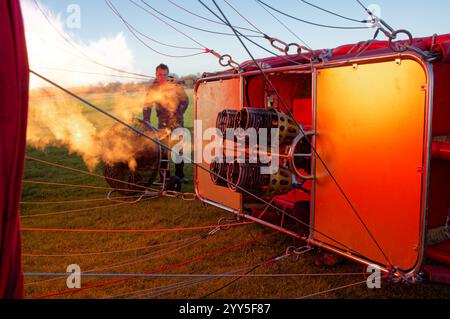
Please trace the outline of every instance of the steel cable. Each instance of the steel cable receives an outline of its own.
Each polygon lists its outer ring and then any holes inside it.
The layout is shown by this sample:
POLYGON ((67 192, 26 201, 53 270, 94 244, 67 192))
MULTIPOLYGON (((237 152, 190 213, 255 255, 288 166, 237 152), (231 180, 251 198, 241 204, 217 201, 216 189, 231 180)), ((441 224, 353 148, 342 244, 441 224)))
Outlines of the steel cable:
POLYGON ((344 289, 352 287, 357 286, 364 284, 367 284, 367 280, 362 281, 358 282, 355 283, 342 286, 335 288, 330 289, 323 291, 311 294, 297 298, 298 299, 305 299, 313 297, 317 297, 317 296, 344 289))
POLYGON ((136 187, 141 188, 145 190, 149 190, 159 192, 159 190, 148 187, 134 183, 129 182, 101 175, 91 172, 78 169, 64 165, 56 163, 51 162, 44 160, 29 156, 25 156, 25 159, 56 167, 72 171, 91 176, 109 180, 136 187))
MULTIPOLYGON (((189 10, 182 6, 178 4, 171 0, 166 0, 169 2, 173 5, 185 12, 192 15, 209 22, 221 25, 225 25, 226 26, 225 24, 211 19, 207 18, 189 10)), ((235 26, 235 28, 251 32, 258 33, 257 31, 247 28, 243 27, 235 26)))
POLYGON ((370 27, 355 27, 341 26, 337 26, 321 24, 313 22, 298 18, 282 11, 277 9, 261 0, 256 0, 273 11, 278 12, 278 13, 295 20, 311 25, 325 28, 336 29, 352 30, 359 29, 370 29, 370 27))
POLYGON ((317 9, 346 20, 358 23, 366 23, 369 21, 365 20, 360 20, 352 18, 350 18, 332 11, 331 11, 309 2, 305 0, 298 0, 308 5, 317 9))
POLYGON ((135 248, 131 248, 119 250, 107 251, 87 252, 83 252, 64 254, 34 254, 22 253, 22 256, 29 257, 71 257, 90 256, 103 255, 114 254, 118 254, 138 251, 142 250, 146 250, 152 248, 167 246, 173 245, 177 243, 183 242, 198 237, 196 236, 189 238, 180 240, 172 242, 163 243, 147 246, 135 248))
POLYGON ((180 55, 173 55, 161 52, 157 50, 150 46, 144 41, 135 33, 137 33, 131 25, 126 21, 115 7, 110 0, 104 0, 107 5, 122 21, 126 27, 139 42, 140 42, 146 47, 152 51, 160 55, 173 58, 183 58, 196 56, 202 54, 206 53, 204 51, 192 54, 180 55))
POLYGON ((301 38, 290 28, 282 21, 265 7, 259 2, 256 0, 254 1, 262 8, 277 21, 289 32, 300 41, 309 49, 312 51, 312 48, 301 38))
MULTIPOLYGON (((162 16, 174 22, 179 24, 199 31, 215 34, 230 36, 233 36, 233 34, 229 33, 218 32, 196 27, 179 21, 172 18, 161 12, 153 7, 143 0, 141 0, 142 3, 148 7, 162 16)), ((148 13, 156 17, 167 24, 169 24, 167 22, 158 17, 157 16, 136 3, 132 0, 128 0, 133 3, 148 13)), ((249 37, 262 37, 259 35, 246 35, 249 37)))

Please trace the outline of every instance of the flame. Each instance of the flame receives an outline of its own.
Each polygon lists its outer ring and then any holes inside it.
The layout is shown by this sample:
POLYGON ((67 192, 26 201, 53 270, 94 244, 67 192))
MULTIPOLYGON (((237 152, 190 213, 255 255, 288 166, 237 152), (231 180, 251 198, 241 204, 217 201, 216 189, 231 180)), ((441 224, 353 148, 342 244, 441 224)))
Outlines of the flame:
POLYGON ((145 105, 153 107, 157 106, 162 107, 167 110, 170 115, 172 115, 169 120, 172 127, 176 127, 175 119, 174 115, 177 108, 180 103, 187 98, 186 94, 183 88, 179 85, 169 82, 159 85, 153 86, 147 93, 145 99, 145 105))
MULTIPOLYGON (((80 154, 89 170, 93 170, 100 161, 110 165, 117 163, 127 163, 131 171, 137 170, 139 156, 156 147, 155 143, 141 136, 120 124, 105 127, 100 114, 89 113, 84 105, 68 97, 63 96, 50 89, 41 89, 38 94, 32 91, 29 113, 29 119, 27 135, 27 142, 34 147, 42 149, 50 145, 67 147, 70 153, 80 154)), ((181 86, 170 83, 159 85, 146 92, 142 90, 132 93, 123 94, 119 92, 115 93, 109 110, 116 116, 128 123, 143 129, 144 125, 133 119, 136 115, 141 113, 144 104, 153 106, 158 105, 165 107, 172 115, 178 105, 187 96, 181 86)), ((150 131, 147 129, 144 133, 159 140, 166 139, 171 131, 167 130, 150 131)), ((79 89, 87 92, 86 88, 79 89)))
POLYGON ((67 100, 63 96, 51 94, 47 90, 43 90, 43 93, 34 106, 30 107, 29 114, 27 137, 28 143, 38 148, 44 148, 49 145, 62 146, 66 146, 70 153, 77 153, 81 155, 88 168, 92 170, 98 164, 98 156, 100 151, 98 146, 97 139, 98 133, 96 128, 91 121, 89 121, 83 113, 82 105, 74 101, 67 100))
MULTIPOLYGON (((100 145, 101 153, 100 158, 102 162, 109 165, 113 165, 116 163, 127 163, 130 170, 135 171, 138 165, 137 161, 141 156, 155 152, 159 146, 153 141, 142 136, 120 124, 117 124, 102 133, 100 139, 100 145)), ((169 132, 164 130, 160 131, 150 131, 145 129, 143 124, 139 123, 136 119, 131 124, 145 132, 146 135, 157 140, 163 140, 169 132)))

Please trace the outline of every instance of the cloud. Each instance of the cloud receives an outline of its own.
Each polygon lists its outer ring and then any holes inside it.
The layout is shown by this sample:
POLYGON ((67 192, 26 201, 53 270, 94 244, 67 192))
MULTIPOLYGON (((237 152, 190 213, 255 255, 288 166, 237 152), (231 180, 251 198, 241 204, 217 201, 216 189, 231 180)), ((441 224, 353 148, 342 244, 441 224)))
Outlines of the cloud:
MULTIPOLYGON (((124 75, 133 77, 88 61, 94 60, 102 64, 119 69, 140 73, 135 66, 135 58, 133 52, 128 46, 125 36, 121 32, 109 37, 102 37, 94 41, 84 42, 74 36, 66 26, 65 22, 66 16, 53 12, 40 2, 38 4, 48 18, 45 17, 36 5, 33 0, 22 0, 21 3, 24 20, 30 67, 64 86, 72 87, 100 83, 137 81, 135 79, 117 76, 124 75), (70 72, 66 70, 87 72, 90 74, 70 72), (104 74, 111 74, 117 77, 104 76, 104 74), (70 45, 64 38, 71 42, 76 48, 70 45)), ((32 75, 30 87, 34 88, 47 85, 32 75)))

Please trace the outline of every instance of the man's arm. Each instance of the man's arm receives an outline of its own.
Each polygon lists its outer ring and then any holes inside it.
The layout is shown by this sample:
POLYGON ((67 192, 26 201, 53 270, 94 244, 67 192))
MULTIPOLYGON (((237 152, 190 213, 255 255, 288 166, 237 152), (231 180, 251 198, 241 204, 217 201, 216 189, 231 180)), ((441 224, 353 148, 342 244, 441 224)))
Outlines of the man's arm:
POLYGON ((184 92, 184 88, 183 90, 184 96, 181 102, 180 103, 180 108, 181 114, 184 114, 186 111, 189 105, 189 98, 185 91, 184 92))
POLYGON ((189 97, 188 97, 183 88, 183 96, 178 104, 177 108, 174 114, 178 125, 180 127, 184 127, 184 114, 186 111, 189 105, 189 97))

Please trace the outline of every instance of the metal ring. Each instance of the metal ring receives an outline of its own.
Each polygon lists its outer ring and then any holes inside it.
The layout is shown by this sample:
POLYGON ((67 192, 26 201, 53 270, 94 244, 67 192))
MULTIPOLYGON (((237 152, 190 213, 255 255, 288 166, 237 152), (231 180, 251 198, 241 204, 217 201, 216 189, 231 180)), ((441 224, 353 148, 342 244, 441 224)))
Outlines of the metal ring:
POLYGON ((401 30, 397 30, 392 33, 392 37, 389 38, 389 46, 392 51, 397 52, 403 52, 407 51, 410 46, 412 46, 413 42, 413 38, 412 34, 409 31, 402 29, 401 30), (399 34, 404 34, 408 36, 408 44, 402 45, 399 42, 393 43, 393 40, 395 40, 399 34))
POLYGON ((298 55, 302 54, 302 48, 299 44, 295 43, 290 43, 286 45, 286 48, 285 53, 288 54, 290 50, 291 47, 296 47, 297 49, 297 51, 296 51, 298 55))
POLYGON ((219 64, 224 67, 230 66, 230 62, 232 61, 232 57, 228 54, 224 54, 226 55, 222 55, 219 60, 219 64), (226 57, 228 59, 226 63, 222 62, 225 60, 226 57))
POLYGON ((274 38, 273 37, 270 41, 270 44, 275 48, 281 52, 287 54, 287 53, 289 49, 289 45, 282 41, 274 38), (277 42, 285 46, 284 47, 284 48, 278 46, 273 43, 277 42))

